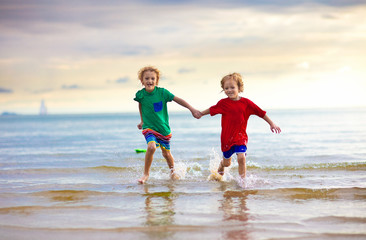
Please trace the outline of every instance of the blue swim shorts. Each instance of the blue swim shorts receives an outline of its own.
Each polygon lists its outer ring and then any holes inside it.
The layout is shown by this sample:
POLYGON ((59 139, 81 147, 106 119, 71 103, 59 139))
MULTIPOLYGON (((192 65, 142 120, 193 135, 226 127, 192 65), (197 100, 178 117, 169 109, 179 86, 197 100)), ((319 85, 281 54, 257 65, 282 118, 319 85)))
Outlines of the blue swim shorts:
POLYGON ((229 151, 223 152, 223 155, 226 160, 227 159, 231 158, 231 156, 235 153, 245 153, 247 151, 247 147, 244 145, 235 145, 231 147, 229 151))
POLYGON ((170 134, 166 136, 164 136, 157 132, 151 129, 144 129, 142 132, 145 137, 147 144, 150 142, 154 142, 156 143, 156 147, 161 147, 165 149, 166 150, 170 150, 170 141, 172 134, 170 134))

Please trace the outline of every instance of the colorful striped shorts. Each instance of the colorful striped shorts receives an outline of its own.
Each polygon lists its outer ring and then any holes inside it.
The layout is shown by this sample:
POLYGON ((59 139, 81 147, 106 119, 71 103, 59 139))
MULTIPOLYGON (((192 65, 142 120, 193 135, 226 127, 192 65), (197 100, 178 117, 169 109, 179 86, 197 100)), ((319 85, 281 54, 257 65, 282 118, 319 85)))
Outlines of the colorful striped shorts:
POLYGON ((163 136, 163 135, 151 129, 144 129, 142 132, 142 133, 145 137, 147 144, 151 143, 149 142, 154 142, 156 143, 156 147, 161 147, 167 150, 170 150, 170 140, 172 136, 172 134, 166 135, 168 136, 163 136))

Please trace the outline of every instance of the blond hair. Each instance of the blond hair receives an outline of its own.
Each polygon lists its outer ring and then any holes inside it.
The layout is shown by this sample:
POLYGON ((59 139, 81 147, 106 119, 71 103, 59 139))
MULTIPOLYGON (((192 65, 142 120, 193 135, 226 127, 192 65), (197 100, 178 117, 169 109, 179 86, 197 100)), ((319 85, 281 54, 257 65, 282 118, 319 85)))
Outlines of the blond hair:
POLYGON ((138 73, 138 77, 141 82, 143 81, 143 76, 145 72, 150 71, 154 72, 156 73, 157 81, 156 79, 156 84, 157 86, 160 78, 160 72, 156 67, 150 66, 146 66, 142 68, 141 68, 138 73))
POLYGON ((233 80, 237 83, 239 92, 243 92, 244 90, 244 86, 243 82, 242 77, 239 73, 231 73, 233 74, 229 74, 223 77, 221 81, 221 86, 224 91, 224 85, 225 81, 229 80, 233 80))

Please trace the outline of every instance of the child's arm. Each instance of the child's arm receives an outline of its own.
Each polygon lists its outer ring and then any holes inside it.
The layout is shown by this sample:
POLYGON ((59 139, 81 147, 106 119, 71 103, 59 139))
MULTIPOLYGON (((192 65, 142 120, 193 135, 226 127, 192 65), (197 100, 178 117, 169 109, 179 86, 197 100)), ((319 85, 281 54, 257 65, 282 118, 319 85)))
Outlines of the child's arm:
POLYGON ((271 131, 274 133, 280 133, 281 131, 280 127, 273 123, 273 122, 267 115, 267 113, 263 118, 270 126, 271 131))
POLYGON ((184 100, 176 96, 174 96, 173 101, 174 101, 180 105, 190 110, 193 116, 198 119, 201 117, 201 112, 197 110, 194 108, 184 100))
POLYGON ((209 108, 201 112, 202 116, 209 114, 210 114, 210 109, 209 108))
POLYGON ((139 110, 141 121, 137 126, 139 130, 140 129, 141 131, 143 124, 142 114, 141 107, 141 103, 139 103, 139 110))

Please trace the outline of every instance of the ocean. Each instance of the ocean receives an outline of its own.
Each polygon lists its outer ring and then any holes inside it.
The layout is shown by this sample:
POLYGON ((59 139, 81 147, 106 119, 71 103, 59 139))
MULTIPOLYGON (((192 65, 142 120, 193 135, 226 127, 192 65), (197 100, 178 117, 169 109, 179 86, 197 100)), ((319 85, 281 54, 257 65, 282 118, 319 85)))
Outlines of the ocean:
POLYGON ((141 185, 136 182, 143 175, 144 153, 136 153, 135 148, 146 148, 144 137, 137 128, 139 113, 32 116, 28 115, 0 116, 0 235, 2 240, 17 239, 191 239, 366 239, 366 108, 349 109, 268 110, 267 115, 282 128, 282 134, 273 134, 265 121, 255 116, 250 117, 248 126, 247 177, 244 183, 238 179, 238 167, 235 156, 221 182, 207 180, 210 173, 216 169, 221 159, 220 140, 220 116, 205 116, 198 120, 193 118, 189 112, 170 113, 170 123, 172 131, 171 149, 180 179, 175 181, 169 179, 169 169, 158 148, 155 154, 148 183, 141 185))

